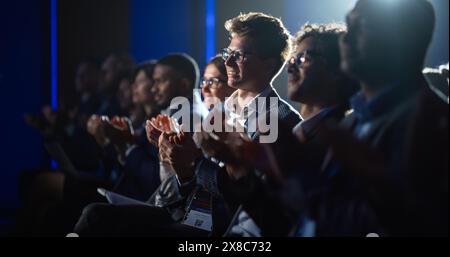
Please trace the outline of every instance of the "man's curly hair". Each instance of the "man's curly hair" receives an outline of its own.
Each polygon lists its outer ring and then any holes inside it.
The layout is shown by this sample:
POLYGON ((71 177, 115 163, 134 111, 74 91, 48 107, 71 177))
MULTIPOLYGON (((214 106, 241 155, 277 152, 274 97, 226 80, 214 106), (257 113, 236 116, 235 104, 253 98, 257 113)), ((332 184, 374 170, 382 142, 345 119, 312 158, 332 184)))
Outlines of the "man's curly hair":
POLYGON ((339 44, 338 46, 339 37, 344 34, 347 30, 345 25, 337 23, 317 24, 306 23, 295 36, 294 43, 294 51, 296 51, 299 44, 305 39, 309 37, 313 37, 315 41, 317 46, 315 50, 319 52, 326 58, 330 68, 339 67, 340 61, 339 44))

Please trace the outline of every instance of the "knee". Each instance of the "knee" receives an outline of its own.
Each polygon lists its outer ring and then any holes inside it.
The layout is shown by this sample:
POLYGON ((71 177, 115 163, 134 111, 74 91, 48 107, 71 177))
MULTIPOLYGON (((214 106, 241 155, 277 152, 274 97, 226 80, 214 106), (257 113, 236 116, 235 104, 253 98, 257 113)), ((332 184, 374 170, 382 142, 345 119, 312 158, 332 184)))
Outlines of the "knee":
POLYGON ((74 230, 77 234, 81 235, 90 234, 90 231, 105 219, 105 216, 109 211, 112 207, 110 204, 102 203, 94 203, 88 205, 84 208, 82 213, 76 225, 74 230))
POLYGON ((82 213, 82 217, 88 218, 90 220, 99 220, 103 218, 110 210, 113 206, 111 204, 103 203, 93 203, 88 205, 84 208, 82 213))

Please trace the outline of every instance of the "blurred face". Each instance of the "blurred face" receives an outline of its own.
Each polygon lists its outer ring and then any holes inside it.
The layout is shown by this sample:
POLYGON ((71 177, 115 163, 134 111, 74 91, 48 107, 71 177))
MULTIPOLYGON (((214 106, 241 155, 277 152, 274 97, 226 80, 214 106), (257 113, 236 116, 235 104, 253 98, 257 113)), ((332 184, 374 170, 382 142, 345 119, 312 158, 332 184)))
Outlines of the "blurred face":
POLYGON ((368 9, 366 1, 360 1, 352 11, 347 15, 346 20, 348 32, 342 36, 340 41, 341 63, 341 67, 343 71, 357 79, 363 80, 367 79, 371 79, 375 76, 381 76, 388 73, 393 60, 395 59, 394 54, 390 49, 391 40, 387 36, 390 28, 383 28, 375 21, 368 20, 368 9))
POLYGON ((315 41, 313 37, 308 37, 303 40, 300 43, 297 47, 296 51, 289 61, 288 66, 288 96, 290 100, 306 103, 311 103, 319 98, 321 94, 323 94, 330 90, 327 86, 326 82, 329 75, 324 59, 317 50, 315 41))
POLYGON ((132 106, 132 90, 130 81, 127 79, 122 79, 119 84, 119 86, 117 94, 118 101, 121 108, 121 109, 126 110, 132 106))
POLYGON ((147 77, 146 73, 142 70, 137 73, 135 80, 133 84, 133 102, 140 105, 149 104, 153 102, 154 100, 151 91, 153 85, 153 81, 152 79, 147 77))
POLYGON ((156 104, 161 108, 165 108, 169 106, 171 101, 174 97, 179 95, 180 79, 178 78, 179 76, 172 67, 165 65, 157 64, 154 70, 153 77, 154 83, 151 91, 154 97, 156 104))
POLYGON ((224 102, 226 97, 230 96, 234 91, 235 89, 228 86, 227 83, 227 78, 226 74, 221 74, 221 73, 214 64, 210 64, 206 66, 204 73, 203 78, 205 82, 201 85, 202 87, 202 94, 205 100, 204 101, 205 106, 209 109, 213 109, 211 107, 220 102, 224 102))
POLYGON ((97 86, 98 80, 98 73, 96 68, 93 64, 87 63, 82 63, 78 68, 76 74, 75 82, 76 86, 76 90, 79 92, 84 92, 86 91, 91 92, 95 91, 97 86))
POLYGON ((251 90, 261 85, 263 76, 260 75, 265 73, 267 68, 265 66, 263 61, 258 56, 255 47, 250 38, 236 36, 232 38, 227 50, 229 56, 225 61, 228 79, 228 85, 233 88, 240 89, 251 90))
POLYGON ((116 74, 116 68, 117 58, 113 56, 109 56, 103 63, 101 67, 100 89, 102 91, 107 89, 111 87, 114 83, 115 78, 116 74))

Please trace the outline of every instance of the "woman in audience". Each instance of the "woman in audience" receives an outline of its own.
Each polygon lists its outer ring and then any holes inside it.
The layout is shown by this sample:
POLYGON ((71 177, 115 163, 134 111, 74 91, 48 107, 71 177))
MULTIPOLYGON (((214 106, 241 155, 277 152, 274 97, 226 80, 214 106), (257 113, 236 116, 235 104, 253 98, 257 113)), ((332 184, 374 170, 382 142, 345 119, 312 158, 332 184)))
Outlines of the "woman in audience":
POLYGON ((225 67, 224 62, 221 56, 217 55, 209 61, 205 69, 203 78, 202 78, 200 86, 202 90, 202 94, 204 99, 204 103, 207 108, 211 110, 219 103, 223 103, 226 97, 230 96, 236 89, 233 88, 227 85, 227 76, 225 67))

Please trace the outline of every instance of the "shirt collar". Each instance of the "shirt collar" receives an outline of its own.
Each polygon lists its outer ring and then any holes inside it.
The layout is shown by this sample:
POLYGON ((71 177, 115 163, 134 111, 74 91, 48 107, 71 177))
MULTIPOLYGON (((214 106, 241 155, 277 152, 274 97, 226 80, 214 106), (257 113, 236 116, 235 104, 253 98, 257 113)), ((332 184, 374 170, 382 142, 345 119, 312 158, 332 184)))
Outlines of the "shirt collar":
POLYGON ((269 85, 260 93, 249 101, 246 105, 242 107, 241 111, 239 114, 233 111, 236 109, 232 106, 237 103, 238 92, 237 90, 234 92, 225 100, 224 105, 225 109, 230 112, 239 116, 243 116, 244 110, 248 109, 249 114, 258 111, 257 100, 260 97, 267 97, 274 91, 273 86, 269 85))
POLYGON ((414 93, 416 92, 417 87, 413 85, 405 83, 393 83, 393 84, 386 85, 384 89, 371 99, 367 101, 362 91, 358 92, 356 95, 351 98, 350 103, 353 110, 357 118, 361 122, 367 122, 387 113, 414 93))

